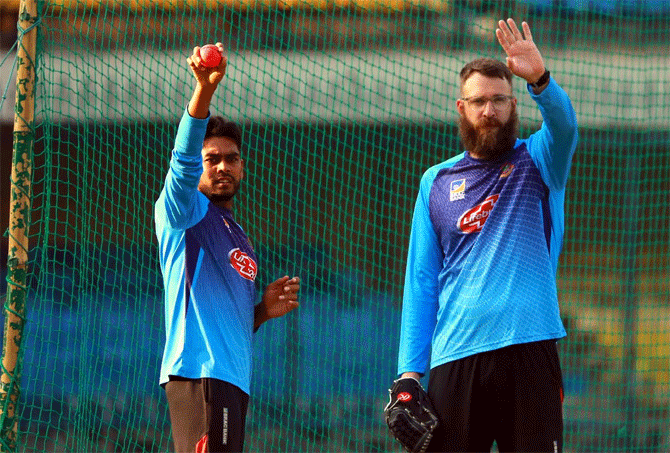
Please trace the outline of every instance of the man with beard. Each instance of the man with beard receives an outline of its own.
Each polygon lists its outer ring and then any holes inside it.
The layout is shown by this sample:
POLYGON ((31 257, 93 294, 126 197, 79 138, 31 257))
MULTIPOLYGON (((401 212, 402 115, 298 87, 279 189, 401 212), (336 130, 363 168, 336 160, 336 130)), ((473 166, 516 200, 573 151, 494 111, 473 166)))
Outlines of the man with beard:
POLYGON ((194 92, 179 125, 165 184, 155 205, 155 222, 165 294, 166 341, 159 382, 165 388, 171 419, 174 451, 189 452, 242 451, 251 375, 252 335, 267 319, 282 316, 297 307, 298 278, 281 277, 267 286, 260 302, 256 305, 257 258, 246 234, 233 217, 232 204, 244 175, 244 162, 241 158, 241 132, 238 126, 219 117, 210 117, 209 109, 213 94, 225 73, 227 60, 224 56, 215 68, 203 66, 199 47, 195 47, 187 61, 196 81, 194 92))
POLYGON ((560 318, 555 277, 564 228, 564 196, 571 160, 577 141, 576 117, 568 97, 550 75, 524 21, 521 33, 512 19, 498 22, 497 38, 507 55, 507 65, 492 59, 479 59, 466 64, 460 74, 460 98, 456 102, 465 152, 427 170, 422 178, 413 216, 403 298, 398 374, 394 387, 405 400, 422 400, 422 389, 416 383, 430 369, 427 393, 439 423, 427 451, 489 452, 495 441, 500 451, 558 452, 562 450, 562 379, 556 342, 566 334, 560 318), (529 94, 536 102, 544 119, 541 129, 524 140, 517 138, 516 100, 512 88, 513 74, 526 80, 529 94))

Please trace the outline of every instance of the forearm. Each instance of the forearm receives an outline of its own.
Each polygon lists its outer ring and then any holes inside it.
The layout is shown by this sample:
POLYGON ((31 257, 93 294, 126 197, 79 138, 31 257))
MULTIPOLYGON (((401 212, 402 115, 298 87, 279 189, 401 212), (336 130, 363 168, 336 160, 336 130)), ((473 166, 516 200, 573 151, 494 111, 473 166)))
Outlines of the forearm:
POLYGON ((428 197, 434 180, 434 172, 426 172, 422 178, 421 185, 414 210, 410 235, 402 303, 400 342, 398 360, 398 374, 409 372, 426 373, 430 353, 431 335, 434 330, 437 315, 438 285, 438 277, 443 257, 442 248, 431 220, 428 197))
POLYGON ((542 129, 535 134, 530 145, 531 154, 535 155, 536 162, 542 167, 543 177, 550 187, 554 189, 564 188, 567 180, 571 160, 577 144, 578 132, 576 115, 567 93, 554 81, 552 80, 540 95, 533 95, 543 118, 542 129))
POLYGON ((216 89, 216 85, 212 86, 202 86, 199 82, 195 88, 188 107, 188 112, 193 118, 204 119, 209 116, 209 109, 214 93, 216 89))
POLYGON ((571 142, 577 131, 577 124, 575 111, 567 94, 552 78, 542 89, 539 94, 530 89, 532 96, 536 101, 544 122, 549 129, 553 136, 559 137, 563 141, 571 142))
POLYGON ((188 112, 184 111, 180 122, 175 140, 175 144, 170 161, 170 169, 167 174, 160 199, 168 224, 174 228, 182 228, 191 224, 192 216, 199 217, 201 210, 193 207, 198 204, 197 193, 197 188, 202 170, 202 163, 201 150, 206 128, 207 121, 191 117, 188 112))
POLYGON ((407 273, 403 298, 401 318, 400 341, 398 355, 398 374, 405 376, 406 373, 422 375, 428 370, 431 353, 432 335, 435 330, 437 318, 437 293, 436 282, 431 278, 427 280, 421 277, 426 272, 410 268, 407 273))
POLYGON ((166 183, 171 186, 174 185, 174 189, 181 190, 186 189, 190 192, 196 189, 202 172, 202 162, 201 151, 208 121, 192 117, 189 112, 184 112, 178 127, 175 143, 170 162, 170 171, 166 183))
POLYGON ((420 312, 414 307, 410 310, 406 310, 406 299, 403 303, 403 309, 401 325, 400 342, 398 356, 398 373, 404 377, 407 373, 411 375, 416 374, 420 375, 426 372, 429 367, 429 363, 431 354, 431 337, 430 333, 434 330, 434 324, 430 322, 431 316, 421 316, 416 313, 420 312))

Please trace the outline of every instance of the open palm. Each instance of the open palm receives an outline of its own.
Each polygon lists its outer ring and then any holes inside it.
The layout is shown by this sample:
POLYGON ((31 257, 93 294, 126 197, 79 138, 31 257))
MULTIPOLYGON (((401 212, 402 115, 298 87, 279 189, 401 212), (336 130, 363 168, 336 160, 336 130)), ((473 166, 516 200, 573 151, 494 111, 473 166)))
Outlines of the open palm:
POLYGON ((496 36, 507 55, 507 65, 514 74, 526 80, 527 82, 532 83, 541 77, 545 70, 544 61, 537 47, 534 42, 528 24, 522 21, 523 35, 522 35, 513 19, 509 18, 506 22, 502 20, 498 22, 498 28, 496 31, 496 36))

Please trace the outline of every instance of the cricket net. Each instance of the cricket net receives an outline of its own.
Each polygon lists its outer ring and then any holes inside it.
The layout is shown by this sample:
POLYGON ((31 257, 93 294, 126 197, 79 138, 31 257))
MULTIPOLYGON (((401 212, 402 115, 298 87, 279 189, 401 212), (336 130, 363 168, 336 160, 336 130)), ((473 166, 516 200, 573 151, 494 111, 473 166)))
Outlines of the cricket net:
MULTIPOLYGON (((38 2, 34 134, 32 161, 27 284, 13 289, 2 278, 2 295, 16 290, 25 292, 25 315, 17 368, 21 385, 8 389, 17 403, 14 417, 3 411, 2 449, 25 451, 165 451, 171 448, 168 408, 157 378, 164 339, 162 291, 152 212, 166 173, 178 122, 194 85, 185 61, 194 46, 222 41, 229 60, 228 72, 215 97, 211 110, 243 125, 246 177, 234 207, 237 219, 250 236, 260 260, 259 288, 285 273, 302 277, 301 308, 284 318, 266 323, 256 335, 246 446, 247 451, 399 451, 383 422, 382 411, 396 368, 402 287, 413 204, 423 170, 461 152, 455 112, 460 67, 479 55, 505 59, 494 35, 497 18, 526 20, 553 76, 572 97, 581 132, 567 189, 565 241, 558 274, 559 298, 568 336, 559 343, 565 383, 565 451, 670 451, 670 136, 670 6, 665 1, 301 0, 51 0, 38 2)), ((3 186, 10 185, 7 139, 14 116, 15 46, 5 40, 0 50, 2 102, 3 186)), ((522 137, 536 130, 542 120, 520 81, 515 84, 522 137)), ((3 252, 15 225, 7 217, 14 205, 7 194, 2 201, 3 252)), ((0 5, 3 22, 14 26, 21 13, 18 0, 0 5)), ((10 280, 13 268, 2 263, 2 274, 10 280)))

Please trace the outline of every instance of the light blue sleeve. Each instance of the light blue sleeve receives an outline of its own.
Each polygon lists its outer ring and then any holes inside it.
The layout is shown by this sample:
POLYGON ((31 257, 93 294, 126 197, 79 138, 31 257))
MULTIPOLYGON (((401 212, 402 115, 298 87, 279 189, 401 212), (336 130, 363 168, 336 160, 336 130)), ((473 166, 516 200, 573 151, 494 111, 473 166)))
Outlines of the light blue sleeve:
POLYGON ((208 206, 208 199, 198 191, 198 184, 203 170, 201 153, 205 134, 209 118, 203 119, 192 118, 186 110, 180 122, 170 162, 170 167, 166 176, 165 183, 155 207, 157 221, 163 222, 172 229, 186 229, 194 225, 204 217, 208 206))
POLYGON ((403 297, 398 368, 398 375, 407 372, 417 372, 423 375, 427 372, 430 361, 430 349, 437 318, 439 289, 438 278, 442 265, 443 251, 430 219, 429 200, 431 187, 437 173, 437 169, 431 168, 423 175, 414 210, 409 245, 403 297))
POLYGON ((527 139, 527 147, 545 182, 552 191, 559 191, 565 188, 569 174, 572 157, 576 148, 578 139, 578 131, 576 115, 568 95, 551 77, 548 86, 539 94, 534 94, 529 85, 528 88, 531 96, 536 102, 543 118, 543 123, 540 129, 527 139))

